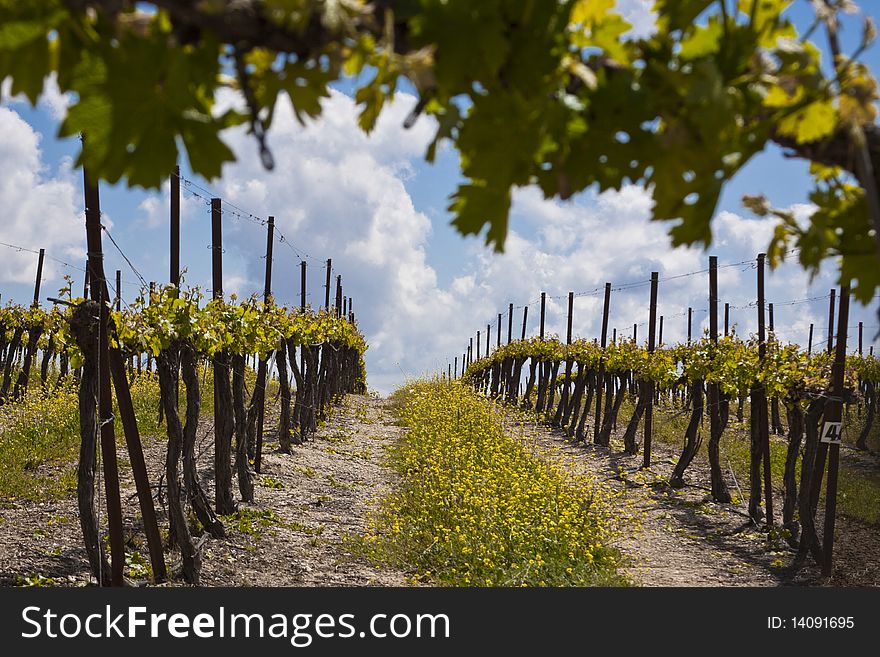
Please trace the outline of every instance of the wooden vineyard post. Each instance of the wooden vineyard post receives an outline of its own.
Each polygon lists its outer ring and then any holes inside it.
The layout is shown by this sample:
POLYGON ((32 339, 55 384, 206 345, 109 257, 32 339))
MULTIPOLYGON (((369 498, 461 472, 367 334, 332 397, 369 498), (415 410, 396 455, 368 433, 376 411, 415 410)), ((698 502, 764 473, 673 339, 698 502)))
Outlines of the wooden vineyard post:
POLYGON ((858 355, 861 356, 863 355, 863 323, 861 320, 858 324, 858 355))
POLYGON ((178 288, 180 284, 180 167, 176 166, 175 171, 171 178, 170 219, 170 283, 178 288))
POLYGON ((523 311, 523 316, 521 336, 521 341, 526 339, 527 328, 528 306, 524 306, 523 311))
MULTIPOLYGON (((774 523, 773 508, 771 459, 766 391, 763 384, 757 384, 757 397, 758 409, 752 411, 757 423, 757 427, 763 459, 763 476, 765 509, 767 526, 772 527, 774 523)), ((765 262, 766 254, 760 253, 757 260, 758 322, 759 358, 762 362, 766 354, 765 311, 765 262)))
MULTIPOLYGON (((307 265, 306 261, 301 261, 300 284, 301 289, 300 300, 300 309, 304 314, 306 306, 306 278, 307 274, 306 269, 307 265)), ((329 304, 329 289, 332 263, 329 258, 327 262, 325 299, 329 304)), ((305 380, 306 361, 305 354, 306 345, 300 345, 300 371, 305 380)), ((338 288, 337 295, 341 289, 341 279, 338 288)), ((341 314, 337 312, 337 318, 341 314)))
POLYGON ((613 327, 612 334, 611 343, 616 345, 617 339, 617 329, 613 327))
POLYGON ((657 342, 658 346, 663 344, 663 333, 664 317, 660 315, 659 320, 659 329, 657 342))
MULTIPOLYGON (((553 420, 554 426, 560 426, 567 406, 569 405, 569 398, 573 387, 571 382, 573 366, 573 362, 570 356, 567 356, 565 362, 565 377, 556 414, 553 420)), ((574 292, 569 292, 568 297, 568 301, 566 331, 566 345, 571 345, 573 338, 573 314, 574 292)))
MULTIPOLYGON (((599 438, 601 421, 602 403, 602 398, 605 380, 605 367, 604 356, 600 356, 599 365, 597 375, 595 397, 595 408, 593 440, 594 444, 599 444, 599 438)), ((600 337, 600 344, 603 351, 607 345, 607 336, 610 304, 611 286, 611 282, 606 282, 605 286, 602 325, 600 337)))
MULTIPOLYGON (((781 422, 779 400, 775 395, 770 401, 771 408, 770 415, 770 431, 774 434, 781 435, 785 432, 781 422)), ((770 335, 775 337, 774 310, 774 303, 768 303, 768 327, 770 335)))
POLYGON ((114 301, 116 310, 118 313, 121 309, 121 271, 116 269, 116 293, 114 301))
MULTIPOLYGON (((221 393, 229 387, 230 356, 225 350, 215 354, 213 361, 214 401, 215 416, 214 429, 214 466, 215 492, 214 501, 216 514, 227 514, 234 511, 235 505, 231 491, 232 472, 231 467, 232 438, 234 423, 222 412, 221 393)), ((223 299, 223 284, 222 261, 223 248, 222 239, 222 203, 220 198, 211 198, 211 240, 212 262, 212 298, 218 300, 223 299)), ((239 445, 246 444, 246 436, 238 435, 239 445)), ((180 271, 171 270, 172 277, 180 271)), ((239 471, 241 481, 241 467, 239 471)))
POLYGON ((830 294, 828 323, 827 346, 827 353, 831 354, 833 350, 834 319, 836 289, 831 289, 830 294))
POLYGON ((41 287, 42 276, 45 254, 45 248, 39 248, 38 262, 35 281, 33 304, 34 307, 38 307, 40 302, 39 300, 41 287))
POLYGON ((88 266, 91 273, 91 298, 99 303, 98 372, 98 419, 104 475, 105 498, 108 516, 108 529, 111 557, 110 583, 114 586, 122 586, 125 554, 122 530, 122 516, 112 400, 111 379, 109 368, 109 340, 108 336, 109 316, 104 289, 106 287, 103 260, 100 205, 97 184, 92 184, 84 167, 87 248, 89 257, 88 266))
MULTIPOLYGON (((649 379, 645 384, 646 388, 646 401, 643 440, 643 468, 649 468, 651 464, 653 413, 655 390, 655 382, 649 379)), ((651 279, 649 310, 648 343, 648 354, 653 354, 655 350, 655 332, 657 316, 657 304, 659 272, 652 272, 651 279)))
POLYGON ((569 292, 568 299, 567 323, 566 340, 566 344, 572 344, 572 332, 573 314, 574 292, 569 292))
POLYGON ((219 299, 223 297, 222 284, 222 236, 221 213, 221 199, 212 197, 211 202, 212 232, 212 240, 211 244, 212 254, 212 298, 219 299))
POLYGON ((330 295, 331 281, 332 263, 332 259, 328 258, 326 262, 326 271, 325 294, 325 302, 324 307, 329 313, 330 305, 330 295))
POLYGON ((544 340, 545 322, 546 300, 546 293, 542 291, 540 302, 540 314, 539 337, 542 342, 544 340))
POLYGON ((457 379, 458 377, 458 358, 457 355, 454 359, 454 370, 453 375, 454 373, 454 378, 457 379))
MULTIPOLYGON (((546 304, 546 293, 542 292, 540 296, 539 336, 540 341, 544 341, 546 304)), ((542 399, 541 392, 541 383, 544 379, 546 367, 545 361, 539 359, 537 370, 538 392, 535 406, 536 410, 540 410, 538 407, 542 399)))
MULTIPOLYGON (((265 416, 265 395, 268 364, 268 356, 260 359, 258 366, 256 388, 255 392, 258 396, 257 421, 255 442, 254 471, 257 475, 261 473, 264 422, 265 416)), ((274 234, 274 217, 269 215, 267 226, 267 237, 264 291, 264 306, 268 306, 272 297, 271 289, 274 234)))
POLYGON ((508 312, 508 321, 507 344, 509 344, 512 342, 513 311, 514 309, 513 303, 510 302, 508 312))
POLYGON ((335 313, 337 318, 341 317, 342 295, 342 279, 341 275, 337 275, 336 280, 335 310, 335 313))
POLYGON ((476 355, 476 361, 480 360, 481 356, 481 332, 478 330, 476 334, 476 344, 477 348, 476 355))
POLYGON ((724 313, 724 336, 728 338, 729 332, 729 316, 730 304, 725 302, 724 313))
POLYGON ((301 292, 300 307, 301 311, 305 311, 306 307, 307 287, 307 262, 302 260, 300 265, 301 273, 300 278, 301 288, 301 292))
POLYGON ((807 353, 810 357, 812 350, 813 335, 814 329, 814 324, 810 322, 808 338, 807 353))
POLYGON ((828 473, 825 508, 822 575, 829 578, 833 570, 833 550, 838 480, 839 459, 842 425, 842 413, 848 320, 849 322, 849 290, 847 286, 842 286, 840 294, 836 350, 832 370, 831 395, 826 405, 820 438, 822 445, 828 450, 828 473))
POLYGON ((496 349, 501 346, 502 320, 502 314, 499 312, 498 317, 497 334, 496 349))
POLYGON ((488 357, 489 355, 490 348, 491 328, 491 324, 487 324, 486 335, 486 345, 485 356, 488 357))
POLYGON ((469 338, 469 342, 467 354, 467 363, 468 367, 472 362, 473 354, 473 337, 469 338))
POLYGON ((693 308, 688 306, 687 317, 688 317, 687 322, 687 343, 691 345, 692 339, 692 330, 693 308))
MULTIPOLYGON (((721 415, 721 405, 722 401, 720 387, 716 381, 708 384, 708 393, 710 428, 710 439, 708 445, 708 453, 710 464, 710 470, 711 490, 714 502, 730 502, 731 498, 723 477, 720 461, 720 442, 723 430, 721 415)), ((718 345, 718 261, 717 256, 710 256, 709 263, 709 338, 713 345, 718 345)))
POLYGON ((637 343, 637 325, 635 322, 633 325, 633 338, 632 338, 634 343, 637 343))

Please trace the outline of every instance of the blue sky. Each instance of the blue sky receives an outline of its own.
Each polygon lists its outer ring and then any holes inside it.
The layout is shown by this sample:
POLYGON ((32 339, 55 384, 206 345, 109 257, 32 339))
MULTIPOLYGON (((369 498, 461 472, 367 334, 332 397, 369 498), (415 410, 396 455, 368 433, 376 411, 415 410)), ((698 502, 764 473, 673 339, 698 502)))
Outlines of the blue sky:
MULTIPOLYGON (((636 187, 601 195, 588 191, 565 203, 544 200, 532 189, 516 193, 507 252, 499 256, 483 247, 481 238, 462 239, 449 225, 448 199, 460 178, 456 153, 445 148, 432 166, 421 159, 433 128, 425 119, 407 132, 400 127, 415 99, 404 92, 383 116, 374 136, 367 138, 354 127, 356 108, 344 83, 326 104, 324 118, 303 130, 282 106, 269 138, 279 165, 272 174, 261 169, 255 143, 238 129, 228 136, 240 162, 225 168, 221 179, 190 188, 204 198, 212 193, 259 217, 274 215, 291 248, 275 244, 275 291, 280 302, 298 302, 300 256, 309 255, 309 299, 315 305, 323 299, 323 260, 331 256, 369 341, 368 384, 386 393, 407 378, 446 366, 447 359, 462 352, 469 336, 515 303, 515 326, 519 327, 523 304, 530 303, 530 333, 536 327, 538 293, 548 292, 548 332, 562 332, 567 291, 576 291, 575 333, 593 338, 598 330, 599 295, 591 293, 607 281, 617 284, 647 280, 651 270, 659 270, 662 279, 705 269, 709 254, 718 255, 722 264, 750 260, 767 245, 771 223, 752 218, 741 206, 741 195, 763 193, 782 208, 804 203, 809 184, 805 162, 785 159, 776 147, 754 159, 724 190, 715 224, 717 242, 707 251, 669 248, 664 226, 650 222, 650 198, 636 187)), ((70 170, 79 144, 54 138, 65 100, 51 91, 35 109, 20 101, 5 101, 0 109, 0 162, 19 175, 0 184, 0 202, 11 217, 0 225, 0 241, 46 252, 74 267, 49 260, 44 276, 44 297, 58 289, 63 274, 71 274, 81 289, 84 250, 80 172, 70 170)), ((102 186, 102 207, 112 224, 111 233, 146 280, 168 279, 168 193, 102 186)), ((828 294, 834 282, 832 262, 813 283, 792 263, 768 275, 768 301, 776 301, 776 326, 781 338, 803 344, 811 321, 820 342, 827 323, 827 299, 783 305, 828 294)), ((236 216, 234 207, 224 214, 224 289, 246 295, 261 290, 265 228, 236 216)), ((181 258, 190 284, 210 286, 210 220, 206 204, 185 187, 181 258)), ((661 282, 660 311, 665 317, 665 341, 684 337, 687 307, 694 307, 696 323, 706 322, 706 275, 698 274, 661 282)), ((754 331, 754 270, 748 264, 721 269, 720 298, 736 307, 731 316, 741 334, 754 331)), ((0 246, 0 291, 5 299, 29 300, 37 256, 0 246)), ((631 336, 633 323, 647 323, 647 286, 614 291, 610 325, 631 336)), ((133 299, 141 283, 108 242, 107 270, 123 270, 123 298, 133 299)), ((875 307, 853 307, 851 327, 864 320, 866 343, 879 331, 875 307)), ((842 35, 848 52, 860 38, 861 16, 846 19, 842 35)), ((621 5, 638 24, 646 21, 645 0, 625 0, 621 5)), ((801 27, 813 14, 806 0, 799 0, 790 14, 801 27)), ((875 71, 880 69, 880 50, 875 44, 863 58, 875 71)), ((880 18, 876 3, 861 3, 871 15, 880 18)))

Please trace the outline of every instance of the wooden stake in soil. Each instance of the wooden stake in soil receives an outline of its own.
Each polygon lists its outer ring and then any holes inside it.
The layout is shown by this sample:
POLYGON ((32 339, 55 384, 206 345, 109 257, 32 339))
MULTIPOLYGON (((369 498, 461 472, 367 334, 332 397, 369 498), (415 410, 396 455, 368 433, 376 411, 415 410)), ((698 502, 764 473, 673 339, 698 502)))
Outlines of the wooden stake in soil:
POLYGON ((689 345, 692 341, 692 330, 693 308, 689 306, 687 317, 688 317, 687 324, 687 342, 689 345))
MULTIPOLYGON (((267 357, 259 359, 255 394, 258 394, 258 400, 254 460, 254 473, 261 474, 263 435, 265 412, 265 394, 268 362, 267 357)), ((269 216, 267 226, 267 235, 266 258, 264 285, 264 305, 269 305, 272 295, 271 290, 274 237, 274 216, 269 216)))
POLYGON ((109 360, 109 338, 108 334, 109 316, 104 289, 106 285, 104 272, 99 198, 97 185, 90 182, 87 172, 84 167, 87 248, 89 257, 88 269, 91 273, 91 296, 99 302, 100 313, 98 346, 98 424, 100 433, 108 527, 111 556, 110 584, 114 586, 122 586, 125 556, 122 529, 122 517, 113 411, 113 406, 109 360))
MULTIPOLYGON (((647 392, 647 400, 645 411, 643 442, 644 443, 643 468, 649 468, 651 463, 653 410, 655 390, 655 383, 650 379, 646 384, 647 392)), ((648 352, 653 353, 655 349, 655 333, 657 314, 657 304, 659 272, 652 272, 649 308, 648 352)))
POLYGON ((497 335, 496 348, 499 348, 501 346, 502 320, 502 314, 499 312, 498 316, 497 335))
POLYGON ((724 335, 726 338, 729 334, 729 316, 730 304, 725 302, 724 317, 724 335))
POLYGON ((657 342, 658 346, 663 344, 663 333, 664 317, 660 315, 659 320, 659 329, 657 342))
MULTIPOLYGON (((709 383, 708 387, 710 424, 710 439, 708 445, 708 451, 710 466, 711 487, 713 499, 718 502, 729 502, 731 497, 724 480, 720 463, 720 443, 722 431, 721 392, 718 383, 709 383)), ((718 341, 718 260, 716 256, 710 256, 709 263, 709 336, 713 345, 717 345, 718 341)))
MULTIPOLYGON (((759 433, 763 455, 763 464, 764 492, 766 519, 768 527, 772 527, 774 523, 770 447, 767 400, 764 386, 760 384, 760 405, 757 416, 759 433)), ((765 314, 765 262, 766 254, 762 253, 758 255, 757 267, 759 359, 763 361, 766 353, 765 314)))
MULTIPOLYGON (((595 394, 596 402, 594 420, 594 427, 593 442, 598 445, 600 431, 602 407, 602 397, 605 381, 605 368, 604 357, 601 357, 599 363, 595 394)), ((610 304, 611 286, 611 282, 606 282, 605 286, 603 314, 601 333, 601 346, 603 351, 607 345, 607 336, 610 304)))
MULTIPOLYGON (((219 514, 229 513, 235 508, 231 487, 232 476, 231 467, 231 436, 232 428, 227 421, 217 420, 214 424, 215 511, 219 514)), ((222 203, 220 198, 211 198, 212 235, 211 239, 212 261, 212 299, 223 299, 222 252, 222 203)), ((216 414, 221 407, 219 391, 228 387, 228 355, 221 353, 214 357, 213 377, 214 385, 214 406, 216 414)), ((238 436, 239 442, 246 439, 242 436, 238 436)), ((173 268, 171 274, 176 275, 173 268)))
POLYGON ((813 336, 814 330, 814 325, 812 322, 809 327, 808 342, 808 347, 807 352, 810 357, 812 350, 813 336))
POLYGON ((527 326, 528 306, 524 306, 523 313, 522 329, 521 336, 521 340, 525 340, 526 336, 527 326))
POLYGON ((825 509, 822 574, 826 577, 831 576, 833 569, 833 550, 838 480, 839 458, 842 424, 842 405, 844 390, 847 332, 849 317, 849 290, 847 286, 842 286, 840 296, 837 342, 834 362, 832 368, 832 386, 831 395, 825 408, 822 430, 820 436, 821 442, 827 444, 828 454, 828 473, 825 509))

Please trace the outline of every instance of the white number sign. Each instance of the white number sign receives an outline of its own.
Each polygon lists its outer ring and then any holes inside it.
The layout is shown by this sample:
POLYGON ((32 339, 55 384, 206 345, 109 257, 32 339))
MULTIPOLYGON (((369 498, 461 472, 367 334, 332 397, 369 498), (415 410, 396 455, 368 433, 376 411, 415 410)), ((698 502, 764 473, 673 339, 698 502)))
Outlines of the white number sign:
POLYGON ((823 425, 820 440, 822 443, 835 444, 840 444, 841 440, 842 422, 824 422, 823 425))

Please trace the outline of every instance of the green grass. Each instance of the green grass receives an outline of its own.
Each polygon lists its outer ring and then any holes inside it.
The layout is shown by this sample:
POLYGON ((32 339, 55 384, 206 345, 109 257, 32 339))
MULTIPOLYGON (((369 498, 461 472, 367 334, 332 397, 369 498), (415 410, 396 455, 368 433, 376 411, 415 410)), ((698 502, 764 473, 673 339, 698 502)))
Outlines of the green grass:
MULTIPOLYGON (((81 440, 79 429, 78 389, 70 378, 54 390, 43 391, 38 378, 32 378, 32 383, 26 395, 18 400, 0 407, 0 463, 5 464, 0 470, 0 500, 24 500, 39 501, 64 497, 76 489, 76 468, 81 440)), ((145 374, 132 380, 131 387, 132 400, 141 436, 156 435, 163 431, 158 424, 159 391, 155 375, 145 374)), ((118 414, 114 408, 116 436, 119 444, 124 446, 124 436, 118 414)), ((124 461, 124 454, 120 453, 120 462, 124 461)))
POLYGON ((44 393, 37 384, 20 400, 0 407, 0 469, 0 500, 37 500, 57 498, 66 494, 76 486, 76 472, 71 464, 77 457, 80 442, 79 435, 78 395, 73 383, 68 383, 54 392, 44 393))
POLYGON ((259 509, 243 506, 234 514, 219 516, 227 528, 233 529, 239 533, 259 538, 266 529, 277 526, 284 526, 283 521, 273 509, 259 509))
POLYGON ((410 428, 401 442, 391 450, 390 463, 402 475, 402 485, 384 500, 379 510, 369 517, 367 532, 359 545, 368 557, 415 573, 414 578, 444 585, 461 586, 515 586, 620 585, 628 583, 618 571, 619 554, 608 546, 623 526, 617 510, 612 507, 610 491, 593 481, 567 473, 560 467, 527 451, 518 439, 505 433, 494 405, 463 385, 437 382, 411 384, 398 393, 393 403, 400 420, 410 428))
MULTIPOLYGON (((39 501, 63 497, 72 493, 76 485, 76 466, 80 444, 78 400, 78 390, 71 377, 50 392, 42 390, 38 367, 31 376, 29 390, 23 398, 0 407, 0 461, 4 466, 0 471, 0 501, 24 500, 39 501)), ((159 422, 159 387, 156 375, 146 371, 130 380, 131 397, 141 439, 165 439, 165 426, 159 422)), ((200 365, 201 415, 213 415, 213 368, 200 365)), ((127 464, 123 426, 114 400, 114 427, 120 450, 120 466, 127 464)), ((253 389, 256 374, 247 369, 246 378, 249 391, 253 389)), ((267 399, 271 399, 278 384, 276 380, 267 387, 267 399)), ((181 384, 180 395, 181 414, 185 406, 185 389, 181 384)), ((50 371, 49 381, 57 381, 58 373, 50 371)))

